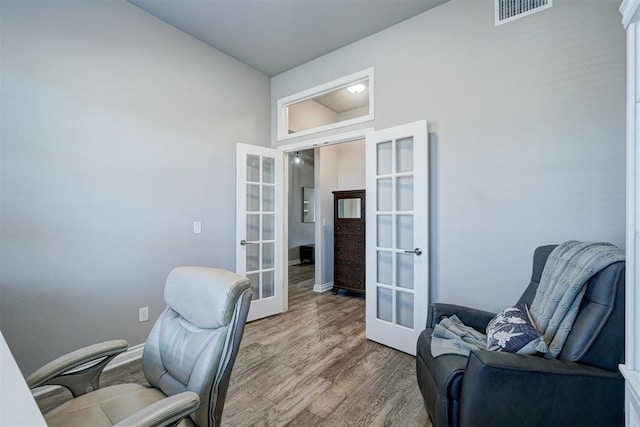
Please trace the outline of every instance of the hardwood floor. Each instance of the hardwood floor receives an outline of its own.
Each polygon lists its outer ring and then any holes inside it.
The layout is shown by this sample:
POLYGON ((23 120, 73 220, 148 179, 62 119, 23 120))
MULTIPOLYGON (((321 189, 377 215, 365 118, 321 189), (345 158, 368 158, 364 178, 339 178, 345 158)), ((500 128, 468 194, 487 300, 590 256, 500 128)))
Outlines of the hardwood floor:
MULTIPOLYGON (((365 339, 364 298, 356 295, 313 292, 313 265, 290 266, 289 312, 247 324, 232 375, 222 419, 222 426, 431 426, 430 421, 424 409, 415 374, 415 361, 413 357, 365 339)), ((105 373, 102 379, 103 385, 134 381, 144 382, 139 361, 105 373)), ((42 407, 44 398, 39 403, 42 407)))

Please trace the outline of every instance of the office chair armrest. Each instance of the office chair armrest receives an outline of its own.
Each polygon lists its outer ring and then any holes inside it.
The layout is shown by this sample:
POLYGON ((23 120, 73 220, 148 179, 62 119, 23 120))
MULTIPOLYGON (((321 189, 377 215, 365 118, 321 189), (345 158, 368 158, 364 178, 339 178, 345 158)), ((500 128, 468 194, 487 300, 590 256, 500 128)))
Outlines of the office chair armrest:
POLYGON ((115 356, 127 350, 129 344, 124 340, 111 340, 85 347, 62 356, 48 363, 31 374, 27 379, 27 383, 30 389, 44 385, 60 385, 68 388, 75 397, 95 389, 99 388, 99 377, 106 364, 112 360, 115 356), (99 359, 103 359, 85 368, 76 369, 87 363, 93 362, 99 359))
POLYGON ((200 404, 199 396, 195 393, 190 391, 186 391, 181 393, 171 396, 156 402, 138 411, 114 425, 114 427, 154 427, 171 426, 177 424, 180 420, 196 410, 200 404))
POLYGON ((462 385, 460 400, 460 425, 480 426, 521 425, 619 425, 623 420, 621 416, 624 397, 624 381, 619 373, 580 363, 561 360, 482 350, 470 354, 462 385), (611 407, 620 407, 620 414, 612 414, 611 407))
POLYGON ((426 328, 432 328, 445 317, 449 317, 455 314, 465 325, 473 328, 480 332, 485 333, 487 325, 492 318, 497 314, 469 307, 451 304, 437 303, 433 303, 429 305, 427 323, 426 328))

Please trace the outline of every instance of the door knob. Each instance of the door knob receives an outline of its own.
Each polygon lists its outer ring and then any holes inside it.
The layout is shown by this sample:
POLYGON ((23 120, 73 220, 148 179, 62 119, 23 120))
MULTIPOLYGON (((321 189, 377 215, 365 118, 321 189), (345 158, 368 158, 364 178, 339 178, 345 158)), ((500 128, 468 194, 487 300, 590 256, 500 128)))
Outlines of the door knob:
POLYGON ((240 245, 245 246, 249 244, 256 244, 259 242, 248 241, 244 239, 243 238, 240 242, 240 245))

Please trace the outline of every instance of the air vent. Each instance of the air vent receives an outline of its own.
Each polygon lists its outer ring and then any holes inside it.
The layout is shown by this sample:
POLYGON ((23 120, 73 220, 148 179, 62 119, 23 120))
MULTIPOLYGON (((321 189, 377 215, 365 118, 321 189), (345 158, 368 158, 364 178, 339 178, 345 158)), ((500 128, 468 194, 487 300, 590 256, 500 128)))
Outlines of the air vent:
POLYGON ((497 26, 523 17, 543 10, 552 7, 552 0, 495 0, 495 25, 497 26))

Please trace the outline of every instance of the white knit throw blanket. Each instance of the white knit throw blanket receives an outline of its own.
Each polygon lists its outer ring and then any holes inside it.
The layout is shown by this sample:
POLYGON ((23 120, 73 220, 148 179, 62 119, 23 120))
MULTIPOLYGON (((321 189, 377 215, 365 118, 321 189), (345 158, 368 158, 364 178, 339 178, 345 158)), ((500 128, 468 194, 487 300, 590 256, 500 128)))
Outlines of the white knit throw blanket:
POLYGON ((537 291, 530 308, 530 314, 538 330, 543 334, 544 340, 537 349, 543 352, 548 349, 545 358, 556 358, 561 351, 576 318, 583 297, 586 290, 586 282, 597 273, 611 264, 625 260, 624 251, 608 243, 592 243, 573 241, 569 241, 560 245, 553 250, 547 259, 537 291))

